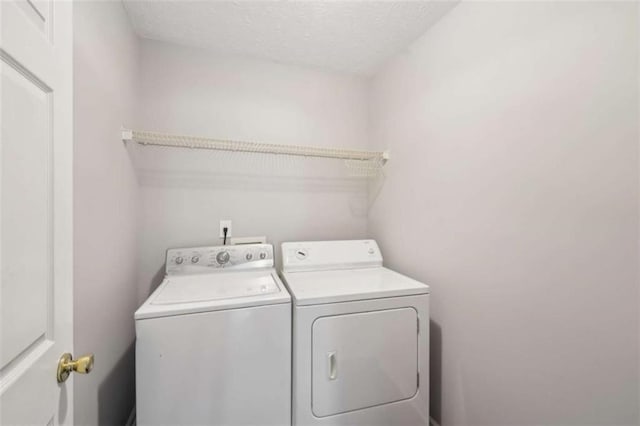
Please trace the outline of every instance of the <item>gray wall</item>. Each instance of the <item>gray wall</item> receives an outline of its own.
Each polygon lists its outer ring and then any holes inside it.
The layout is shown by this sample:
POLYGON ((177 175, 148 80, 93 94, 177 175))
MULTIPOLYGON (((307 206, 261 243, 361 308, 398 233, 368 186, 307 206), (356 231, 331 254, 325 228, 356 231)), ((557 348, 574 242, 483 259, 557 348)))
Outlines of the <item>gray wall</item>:
POLYGON ((638 13, 636 4, 613 2, 508 2, 462 3, 373 78, 371 97, 371 133, 376 147, 390 148, 392 156, 384 182, 371 185, 370 235, 379 241, 387 265, 432 285, 432 415, 444 425, 638 425, 638 13))
MULTIPOLYGON (((366 237, 367 191, 366 180, 351 177, 340 160, 307 160, 246 154, 228 154, 211 151, 132 146, 130 150, 140 181, 140 300, 145 299, 162 278, 166 248, 219 244, 219 220, 232 219, 234 236, 266 236, 278 249, 282 240, 360 238, 366 237)), ((345 147, 365 149, 367 145, 367 82, 363 78, 262 61, 218 56, 203 50, 147 40, 141 43, 141 71, 139 125, 141 129, 271 143, 345 147)))
POLYGON ((95 354, 95 369, 89 376, 74 376, 74 398, 75 422, 79 425, 123 425, 134 405, 134 380, 133 349, 134 335, 133 312, 137 306, 136 275, 137 198, 138 194, 136 178, 128 155, 120 139, 119 129, 124 124, 131 125, 137 89, 138 44, 120 2, 77 2, 74 6, 74 216, 74 350, 76 355, 91 352, 95 354))

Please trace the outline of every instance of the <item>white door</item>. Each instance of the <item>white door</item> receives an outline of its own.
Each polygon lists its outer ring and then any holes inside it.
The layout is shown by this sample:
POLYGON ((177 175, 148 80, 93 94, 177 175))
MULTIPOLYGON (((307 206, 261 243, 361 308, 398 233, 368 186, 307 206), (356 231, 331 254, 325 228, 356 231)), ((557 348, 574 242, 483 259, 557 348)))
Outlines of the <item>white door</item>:
POLYGON ((401 308, 318 318, 312 325, 312 410, 315 416, 323 417, 412 398, 418 389, 418 318, 416 310, 412 308, 401 308))
POLYGON ((0 425, 28 425, 73 424, 71 380, 58 385, 56 375, 58 360, 63 352, 70 352, 72 348, 72 36, 72 2, 45 0, 0 0, 0 128, 0 264, 1 272, 0 295, 0 425))

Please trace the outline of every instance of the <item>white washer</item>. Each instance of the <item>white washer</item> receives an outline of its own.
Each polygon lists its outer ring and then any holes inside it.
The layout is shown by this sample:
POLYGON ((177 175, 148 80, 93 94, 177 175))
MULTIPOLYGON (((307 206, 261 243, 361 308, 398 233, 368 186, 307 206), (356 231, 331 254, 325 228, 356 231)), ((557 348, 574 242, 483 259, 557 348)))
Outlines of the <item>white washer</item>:
POLYGON ((163 282, 135 313, 136 333, 136 371, 137 425, 287 425, 291 422, 291 298, 274 270, 273 249, 269 243, 243 246, 205 247, 167 250, 166 275, 163 282))
POLYGON ((398 425, 427 426, 429 422, 428 391, 429 339, 428 286, 382 266, 382 256, 374 240, 355 241, 299 242, 283 244, 283 278, 294 300, 293 321, 293 381, 292 424, 300 426, 322 425, 381 426, 398 425))

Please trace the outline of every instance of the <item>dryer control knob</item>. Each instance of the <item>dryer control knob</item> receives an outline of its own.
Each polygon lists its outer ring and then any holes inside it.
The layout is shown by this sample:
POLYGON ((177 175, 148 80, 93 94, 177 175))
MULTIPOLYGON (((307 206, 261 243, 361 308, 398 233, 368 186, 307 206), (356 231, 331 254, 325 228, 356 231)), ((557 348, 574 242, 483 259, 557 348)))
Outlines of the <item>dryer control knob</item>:
POLYGON ((175 258, 175 263, 179 265, 183 263, 184 259, 181 257, 179 256, 175 258))
POLYGON ((267 257, 267 253, 265 252, 261 252, 259 255, 260 259, 265 259, 267 257))
POLYGON ((223 252, 219 252, 216 256, 216 261, 221 265, 225 264, 230 260, 230 256, 228 252, 226 251, 221 251, 223 252))

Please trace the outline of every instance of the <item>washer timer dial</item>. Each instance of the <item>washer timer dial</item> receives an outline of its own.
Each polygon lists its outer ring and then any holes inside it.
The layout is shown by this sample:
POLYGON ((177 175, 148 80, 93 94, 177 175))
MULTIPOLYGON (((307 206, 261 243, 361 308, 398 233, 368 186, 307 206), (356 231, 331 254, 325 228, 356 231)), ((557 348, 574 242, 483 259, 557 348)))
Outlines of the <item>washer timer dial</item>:
POLYGON ((218 264, 223 265, 229 262, 230 258, 230 255, 228 251, 220 251, 216 256, 216 262, 217 260, 218 264))

